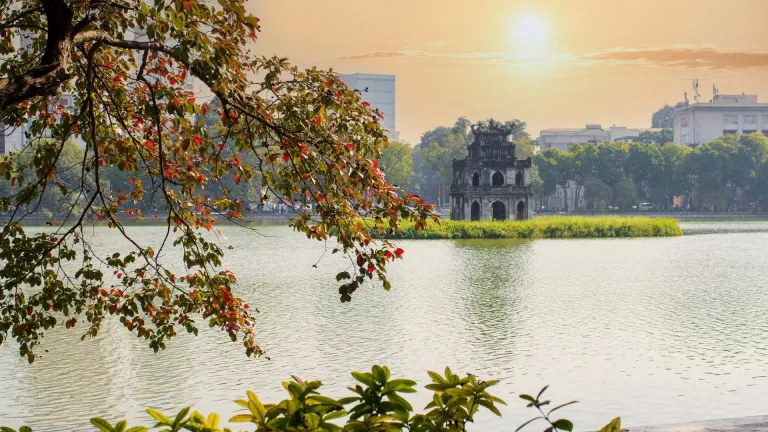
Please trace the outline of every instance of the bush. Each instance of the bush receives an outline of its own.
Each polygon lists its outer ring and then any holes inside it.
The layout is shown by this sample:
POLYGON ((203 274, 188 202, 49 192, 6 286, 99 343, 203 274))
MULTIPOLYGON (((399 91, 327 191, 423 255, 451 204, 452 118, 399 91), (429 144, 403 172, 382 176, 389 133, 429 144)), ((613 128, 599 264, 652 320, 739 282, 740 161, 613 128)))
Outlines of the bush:
POLYGON ((368 231, 373 237, 395 239, 432 239, 509 238, 596 238, 619 237, 651 237, 678 236, 684 234, 675 218, 626 217, 614 216, 592 217, 569 216, 565 217, 551 216, 549 217, 539 217, 524 221, 462 221, 444 220, 428 222, 425 229, 417 230, 413 223, 403 223, 399 231, 393 232, 371 226, 368 231))
MULTIPOLYGON (((484 409, 501 416, 498 406, 507 404, 487 391, 499 381, 484 381, 471 374, 461 377, 446 368, 443 374, 428 372, 432 382, 425 387, 433 393, 432 401, 425 407, 426 413, 413 414, 413 408, 403 395, 416 392, 414 381, 406 379, 391 379, 389 368, 375 365, 370 372, 353 372, 352 376, 357 382, 350 389, 355 395, 337 400, 321 395, 318 390, 323 384, 319 381, 304 381, 296 377, 283 384, 290 397, 276 404, 263 404, 253 392, 247 391, 247 399, 234 401, 247 411, 228 420, 233 423, 252 423, 257 431, 271 432, 286 431, 359 432, 367 431, 386 432, 408 431, 415 432, 462 432, 474 421, 476 413, 484 409), (333 420, 348 418, 343 426, 333 420)), ((157 423, 150 428, 166 431, 227 432, 231 429, 220 428, 220 415, 213 413, 206 417, 196 411, 191 413, 187 406, 172 418, 152 409, 146 411, 157 423)), ((552 413, 575 402, 566 403, 544 412, 550 401, 540 399, 548 387, 544 387, 536 396, 520 395, 539 415, 520 426, 517 431, 537 420, 545 422, 545 432, 572 431, 574 426, 568 419, 550 417, 552 413)), ((143 426, 128 427, 125 419, 113 425, 104 419, 92 418, 90 423, 102 432, 144 432, 150 429, 143 426)), ((616 418, 599 432, 621 432, 620 419, 616 418)), ((16 432, 11 428, 2 427, 0 432, 16 432)), ((19 432, 32 432, 25 425, 19 432)))

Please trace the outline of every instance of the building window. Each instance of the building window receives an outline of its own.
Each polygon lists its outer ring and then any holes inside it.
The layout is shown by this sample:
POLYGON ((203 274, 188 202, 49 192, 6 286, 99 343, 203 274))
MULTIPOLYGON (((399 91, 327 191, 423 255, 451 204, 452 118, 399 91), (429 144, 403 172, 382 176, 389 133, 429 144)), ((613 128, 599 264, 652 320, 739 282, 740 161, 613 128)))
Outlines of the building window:
POLYGON ((688 134, 685 134, 681 136, 681 144, 686 145, 690 143, 690 139, 688 134))
POLYGON ((766 126, 768 126, 768 115, 763 115, 762 118, 762 124, 766 126))
POLYGON ((689 125, 689 118, 687 117, 682 117, 681 120, 681 126, 684 127, 688 127, 689 125))
POLYGON ((724 124, 738 124, 737 115, 724 115, 724 124))
POLYGON ((757 116, 755 115, 744 115, 743 118, 743 123, 747 125, 756 125, 757 123, 757 116))

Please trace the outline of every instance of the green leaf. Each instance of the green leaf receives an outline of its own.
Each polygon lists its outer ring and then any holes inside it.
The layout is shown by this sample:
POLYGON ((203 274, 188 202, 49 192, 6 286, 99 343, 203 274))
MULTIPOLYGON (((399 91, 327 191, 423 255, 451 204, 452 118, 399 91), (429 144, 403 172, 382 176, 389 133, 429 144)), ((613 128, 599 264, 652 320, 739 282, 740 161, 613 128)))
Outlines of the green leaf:
POLYGON ((245 423, 250 422, 254 419, 252 415, 248 414, 239 414, 230 418, 229 421, 231 423, 245 423))
POLYGON ((107 421, 103 419, 99 418, 92 418, 91 420, 90 418, 90 423, 101 431, 106 432, 114 432, 114 429, 111 424, 107 421))
POLYGON ((567 431, 571 432, 573 429, 573 423, 570 421, 566 419, 559 419, 552 424, 554 428, 561 430, 567 431))
POLYGON ((533 403, 534 401, 535 403, 536 399, 529 395, 525 394, 523 394, 519 395, 520 398, 528 401, 533 403))
POLYGON ((621 430, 621 421, 620 417, 616 417, 608 424, 602 428, 601 428, 599 432, 620 432, 621 430))
POLYGON ((373 386, 374 382, 373 377, 366 373, 358 372, 352 372, 351 375, 358 381, 368 386, 373 386))
POLYGON ((411 405, 407 400, 400 396, 396 393, 391 393, 386 395, 389 401, 402 407, 406 410, 409 411, 413 411, 413 409, 411 405))
POLYGON ((319 427, 321 423, 321 419, 319 415, 309 413, 311 414, 305 414, 305 422, 308 427, 313 430, 319 428, 319 427))
POLYGON ((148 430, 146 427, 142 426, 136 426, 128 429, 124 432, 147 432, 148 430))
POLYGON ((208 416, 206 424, 208 428, 214 428, 212 429, 219 428, 218 427, 220 423, 220 416, 216 413, 212 413, 208 416))
POLYGON ((156 420, 163 425, 170 426, 174 423, 168 417, 156 410, 152 409, 147 409, 146 412, 156 420))
POLYGON ((182 423, 185 418, 190 410, 190 406, 188 406, 179 411, 179 412, 176 416, 173 422, 173 427, 177 428, 182 425, 182 423))
POLYGON ((114 430, 116 432, 124 432, 124 431, 127 426, 127 422, 126 420, 122 420, 115 425, 114 430))

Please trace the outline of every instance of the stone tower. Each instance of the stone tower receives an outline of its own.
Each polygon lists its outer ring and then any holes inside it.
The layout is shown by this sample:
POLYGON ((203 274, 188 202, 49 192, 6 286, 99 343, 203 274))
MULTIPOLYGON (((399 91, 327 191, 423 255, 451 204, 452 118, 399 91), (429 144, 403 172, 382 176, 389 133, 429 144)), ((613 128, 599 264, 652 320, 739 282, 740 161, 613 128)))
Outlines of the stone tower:
POLYGON ((451 220, 505 220, 509 219, 522 220, 532 218, 533 193, 530 183, 531 158, 520 160, 516 158, 516 145, 510 141, 512 128, 492 120, 471 126, 475 141, 468 147, 469 155, 462 160, 453 160, 453 183, 451 187, 451 220))

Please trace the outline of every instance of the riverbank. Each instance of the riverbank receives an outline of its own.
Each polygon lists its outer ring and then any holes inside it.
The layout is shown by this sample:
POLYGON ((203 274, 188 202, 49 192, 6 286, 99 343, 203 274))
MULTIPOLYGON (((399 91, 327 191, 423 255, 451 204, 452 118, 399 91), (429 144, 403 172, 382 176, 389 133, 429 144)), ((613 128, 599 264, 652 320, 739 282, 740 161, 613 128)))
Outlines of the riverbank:
POLYGON ((737 431, 748 432, 768 432, 768 416, 755 416, 702 421, 663 425, 635 427, 628 428, 628 432, 717 432, 724 431, 733 432, 737 431))
POLYGON ((393 239, 460 239, 483 238, 487 239, 500 238, 601 238, 624 237, 658 237, 681 236, 683 232, 675 218, 628 217, 608 216, 601 217, 565 216, 544 216, 525 221, 462 221, 442 220, 438 222, 429 222, 424 230, 416 230, 413 224, 404 223, 399 233, 386 233, 373 228, 368 231, 373 237, 393 239))

